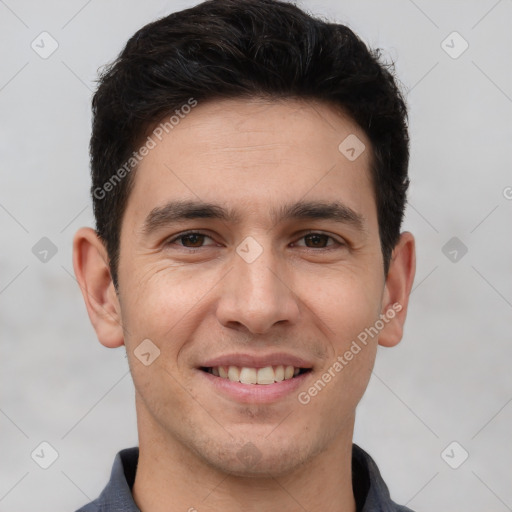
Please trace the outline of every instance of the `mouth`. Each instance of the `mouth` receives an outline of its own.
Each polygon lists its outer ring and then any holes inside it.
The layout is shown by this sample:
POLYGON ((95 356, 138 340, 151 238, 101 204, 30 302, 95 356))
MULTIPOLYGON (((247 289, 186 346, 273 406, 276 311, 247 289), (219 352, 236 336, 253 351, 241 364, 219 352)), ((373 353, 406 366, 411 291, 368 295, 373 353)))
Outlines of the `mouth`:
POLYGON ((231 365, 220 365, 222 366, 204 367, 199 367, 200 370, 217 378, 248 385, 269 385, 285 381, 294 379, 304 374, 311 372, 312 368, 298 367, 290 365, 280 365, 268 366, 260 368, 250 367, 243 367, 231 365))

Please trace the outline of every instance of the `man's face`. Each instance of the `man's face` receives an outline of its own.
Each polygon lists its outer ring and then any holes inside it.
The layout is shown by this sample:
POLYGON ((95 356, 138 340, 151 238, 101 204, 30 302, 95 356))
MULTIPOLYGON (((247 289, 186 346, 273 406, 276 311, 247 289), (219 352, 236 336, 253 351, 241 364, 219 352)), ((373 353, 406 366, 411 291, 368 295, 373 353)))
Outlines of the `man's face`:
POLYGON ((228 100, 200 104, 146 155, 137 170, 122 225, 119 270, 119 298, 126 347, 137 394, 140 435, 177 445, 215 468, 244 475, 268 473, 284 475, 351 436, 356 406, 368 383, 376 351, 377 337, 369 338, 367 345, 338 371, 331 369, 362 331, 375 324, 384 310, 385 283, 375 200, 370 177, 370 143, 362 130, 351 120, 318 103, 228 100), (272 384, 240 384, 214 374, 231 362, 250 381, 262 367, 272 366, 273 373, 266 369, 259 376, 281 379, 280 365, 307 369, 296 377, 272 384), (172 208, 164 208, 175 201, 206 203, 236 214, 236 218, 208 216, 171 220, 172 208), (367 145, 365 151, 353 162, 337 148, 351 134, 367 145), (133 353, 145 339, 159 348, 160 356, 146 367, 133 353), (339 215, 313 215, 311 209, 287 210, 297 203, 337 204, 339 215), (299 398, 330 370, 331 380, 307 401, 299 398), (200 233, 176 238, 189 230, 200 233))

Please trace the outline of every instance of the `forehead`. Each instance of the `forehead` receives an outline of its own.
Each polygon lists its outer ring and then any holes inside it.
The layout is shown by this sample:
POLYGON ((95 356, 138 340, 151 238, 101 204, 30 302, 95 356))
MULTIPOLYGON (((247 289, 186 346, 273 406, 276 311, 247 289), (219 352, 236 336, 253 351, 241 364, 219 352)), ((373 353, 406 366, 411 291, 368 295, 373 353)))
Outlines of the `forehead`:
POLYGON ((374 210, 373 191, 370 175, 371 151, 369 142, 364 132, 349 116, 327 104, 300 100, 230 99, 199 104, 186 115, 175 116, 171 126, 165 118, 150 136, 154 142, 153 147, 140 163, 134 177, 134 183, 126 214, 140 217, 174 199, 196 200, 212 203, 228 205, 241 212, 264 214, 272 204, 272 212, 283 203, 287 204, 301 199, 342 201, 355 210, 361 209, 374 210))

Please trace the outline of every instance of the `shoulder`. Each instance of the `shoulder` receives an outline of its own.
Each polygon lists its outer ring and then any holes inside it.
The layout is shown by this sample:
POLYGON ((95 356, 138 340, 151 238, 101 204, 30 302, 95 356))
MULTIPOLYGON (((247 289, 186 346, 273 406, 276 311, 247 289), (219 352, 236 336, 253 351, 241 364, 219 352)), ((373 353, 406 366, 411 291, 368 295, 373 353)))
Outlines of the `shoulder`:
POLYGON ((99 500, 97 499, 87 504, 76 511, 77 512, 100 512, 100 507, 99 500))
POLYGON ((387 486, 373 458, 365 451, 354 443, 353 445, 352 460, 352 470, 354 494, 356 498, 357 506, 359 512, 415 512, 405 506, 399 505, 392 500, 387 486))
POLYGON ((116 454, 113 465, 109 481, 98 498, 80 508, 75 512, 140 512, 132 498, 131 490, 135 479, 139 452, 138 446, 122 450, 116 454))

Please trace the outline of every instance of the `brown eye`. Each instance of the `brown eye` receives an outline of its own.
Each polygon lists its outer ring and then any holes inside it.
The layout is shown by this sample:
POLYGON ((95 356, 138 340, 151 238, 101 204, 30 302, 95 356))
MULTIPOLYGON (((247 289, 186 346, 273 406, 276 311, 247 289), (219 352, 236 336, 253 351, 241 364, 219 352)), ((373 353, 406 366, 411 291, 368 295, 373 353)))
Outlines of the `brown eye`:
POLYGON ((166 242, 166 246, 171 246, 176 245, 185 249, 189 249, 193 250, 202 248, 206 245, 204 245, 205 239, 212 239, 209 236, 200 232, 190 232, 186 233, 183 233, 174 237, 166 242))
POLYGON ((305 245, 297 243, 293 244, 293 245, 305 247, 309 249, 332 249, 338 247, 343 247, 345 244, 336 240, 332 236, 322 233, 311 232, 313 233, 307 233, 300 238, 300 241, 305 240, 305 245))
POLYGON ((183 241, 181 242, 189 241, 191 245, 187 245, 187 243, 184 243, 184 246, 189 247, 196 248, 201 246, 204 241, 205 235, 195 233, 192 234, 184 235, 178 238, 183 241))
POLYGON ((311 241, 311 245, 307 247, 318 248, 322 248, 326 247, 329 238, 332 238, 327 235, 321 234, 312 234, 304 236, 304 239, 307 240, 311 241))

